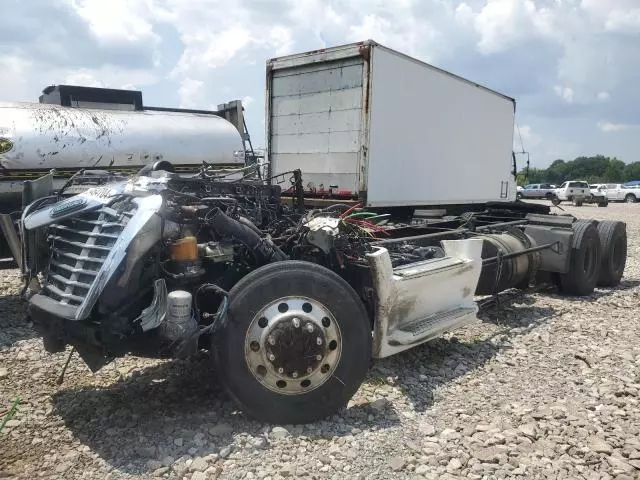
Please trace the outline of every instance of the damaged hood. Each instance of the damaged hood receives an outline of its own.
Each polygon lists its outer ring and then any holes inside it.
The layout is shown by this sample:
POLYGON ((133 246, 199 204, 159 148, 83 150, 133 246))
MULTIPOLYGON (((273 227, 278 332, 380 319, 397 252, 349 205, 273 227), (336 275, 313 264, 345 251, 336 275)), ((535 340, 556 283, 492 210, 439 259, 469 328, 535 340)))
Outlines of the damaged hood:
POLYGON ((66 218, 76 216, 82 213, 100 208, 109 203, 115 198, 123 195, 146 196, 157 193, 165 188, 169 177, 163 176, 158 178, 143 176, 133 178, 129 181, 119 182, 89 189, 79 194, 65 199, 38 210, 26 216, 23 220, 24 229, 30 230, 58 222, 66 218))

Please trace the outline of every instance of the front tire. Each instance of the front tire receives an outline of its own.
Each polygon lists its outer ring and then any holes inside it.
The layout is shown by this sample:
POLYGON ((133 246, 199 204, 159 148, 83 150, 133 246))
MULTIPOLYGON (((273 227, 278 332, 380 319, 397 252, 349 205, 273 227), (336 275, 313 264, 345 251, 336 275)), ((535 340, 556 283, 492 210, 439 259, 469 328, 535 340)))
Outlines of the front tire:
POLYGON ((631 194, 627 194, 625 197, 625 202, 628 203, 636 203, 637 199, 635 195, 631 194))
POLYGON ((262 421, 281 424, 296 424, 312 422, 328 417, 344 407, 360 386, 369 367, 372 345, 371 325, 363 304, 351 286, 334 272, 315 264, 297 261, 284 261, 267 265, 252 272, 241 280, 230 292, 230 303, 225 326, 214 338, 214 358, 218 375, 231 397, 251 416, 262 421))

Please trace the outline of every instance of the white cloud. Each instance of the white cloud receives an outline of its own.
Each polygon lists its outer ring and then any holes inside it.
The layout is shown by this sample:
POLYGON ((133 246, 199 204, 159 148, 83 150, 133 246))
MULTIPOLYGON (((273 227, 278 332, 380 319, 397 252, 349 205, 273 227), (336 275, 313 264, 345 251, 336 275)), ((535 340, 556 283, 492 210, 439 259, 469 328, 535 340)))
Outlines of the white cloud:
POLYGON ((374 39, 378 42, 392 48, 397 49, 411 55, 425 57, 429 59, 431 53, 424 48, 425 44, 430 42, 440 34, 426 21, 418 22, 408 25, 400 23, 396 23, 393 19, 385 18, 374 14, 370 14, 363 17, 362 21, 359 24, 350 26, 347 39, 350 41, 360 41, 368 39, 374 39))
POLYGON ((251 42, 250 32, 246 26, 236 25, 217 33, 210 31, 203 31, 197 30, 183 35, 182 39, 185 46, 184 52, 171 75, 192 73, 224 66, 251 42))
POLYGON ((0 92, 10 92, 14 98, 8 97, 7 100, 24 100, 35 97, 39 92, 28 92, 28 83, 23 80, 29 73, 32 67, 32 63, 26 59, 15 56, 10 56, 0 56, 0 71, 2 71, 2 75, 0 75, 0 92))
POLYGON ((482 53, 489 54, 502 51, 528 38, 537 36, 550 37, 554 35, 554 17, 551 11, 545 8, 537 8, 533 0, 488 0, 486 4, 475 17, 475 28, 480 36, 478 47, 482 53))
POLYGON ((640 9, 637 8, 629 11, 615 10, 610 13, 609 14, 605 23, 605 27, 607 30, 626 33, 636 34, 640 32, 640 9))
POLYGON ((113 88, 123 89, 130 88, 134 89, 155 84, 158 79, 154 74, 145 70, 124 70, 119 68, 107 67, 96 69, 79 69, 75 70, 67 69, 63 69, 56 71, 50 73, 50 83, 62 83, 86 86, 113 88))
POLYGON ((280 26, 274 26, 268 33, 268 43, 273 49, 278 57, 284 55, 291 53, 294 43, 292 31, 291 29, 280 26))
POLYGON ((127 43, 146 42, 159 43, 160 39, 158 35, 153 32, 153 26, 148 20, 149 14, 148 3, 144 0, 66 0, 75 10, 80 17, 86 21, 93 33, 101 43, 127 43))
POLYGON ((572 88, 568 87, 563 87, 559 85, 555 85, 557 86, 554 86, 554 92, 567 103, 572 103, 574 98, 574 92, 572 88))
POLYGON ((629 130, 640 130, 640 124, 623 124, 607 122, 598 122, 597 127, 602 131, 606 133, 613 132, 617 132, 629 130))
POLYGON ((534 132, 530 125, 522 124, 524 125, 516 125, 514 136, 514 150, 519 151, 525 150, 539 146, 542 142, 542 137, 534 132))
POLYGON ((251 96, 247 96, 249 95, 242 97, 242 105, 243 105, 245 109, 255 101, 255 99, 251 96))
POLYGON ((100 80, 94 77, 94 75, 88 72, 84 71, 78 71, 76 72, 69 72, 64 79, 63 83, 67 84, 90 87, 106 87, 106 85, 100 80))
POLYGON ((593 23, 606 30, 606 31, 635 34, 640 32, 640 9, 637 0, 582 0, 580 6, 589 16, 593 23))
POLYGON ((195 108, 201 99, 204 82, 190 78, 186 78, 182 80, 178 93, 180 98, 180 108, 195 108))
POLYGON ((597 94, 597 99, 600 101, 606 101, 610 99, 610 96, 608 92, 606 91, 602 91, 597 94))

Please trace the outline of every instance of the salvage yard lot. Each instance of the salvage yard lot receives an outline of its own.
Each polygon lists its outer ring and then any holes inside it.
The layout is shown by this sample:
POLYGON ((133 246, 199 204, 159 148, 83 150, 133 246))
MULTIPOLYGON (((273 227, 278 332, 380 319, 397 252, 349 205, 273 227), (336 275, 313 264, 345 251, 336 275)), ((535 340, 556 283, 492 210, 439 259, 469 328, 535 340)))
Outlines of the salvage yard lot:
POLYGON ((20 288, 17 271, 2 273, 0 285, 0 416, 17 395, 21 400, 16 413, 0 433, 0 478, 62 478, 69 479, 172 478, 201 479, 310 478, 542 478, 631 479, 640 477, 640 204, 611 204, 606 208, 561 206, 567 212, 581 217, 626 220, 629 239, 628 263, 621 286, 615 289, 598 289, 588 298, 562 298, 550 290, 504 299, 499 308, 481 314, 481 322, 389 359, 374 362, 365 383, 343 413, 312 425, 273 427, 245 417, 218 387, 206 352, 189 361, 160 362, 127 357, 92 374, 76 355, 72 360, 62 385, 55 384, 67 354, 48 355, 30 327, 24 323, 24 307, 17 298, 20 288))

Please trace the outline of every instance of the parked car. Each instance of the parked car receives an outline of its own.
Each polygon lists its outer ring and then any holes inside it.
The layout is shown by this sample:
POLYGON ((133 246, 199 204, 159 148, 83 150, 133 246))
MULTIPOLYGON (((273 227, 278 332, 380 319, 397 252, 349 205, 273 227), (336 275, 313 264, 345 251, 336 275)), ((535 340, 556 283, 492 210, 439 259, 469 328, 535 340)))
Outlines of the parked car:
POLYGON ((541 184, 531 184, 525 185, 523 189, 517 192, 518 198, 544 198, 551 199, 554 193, 554 186, 547 183, 541 184))
POLYGON ((606 190, 607 196, 610 201, 624 201, 628 203, 633 203, 637 202, 640 198, 640 189, 636 186, 630 186, 617 183, 619 184, 603 184, 606 190))

